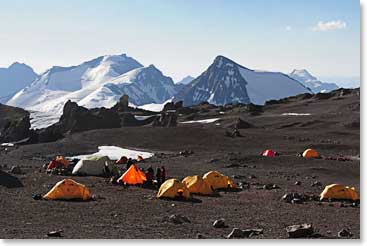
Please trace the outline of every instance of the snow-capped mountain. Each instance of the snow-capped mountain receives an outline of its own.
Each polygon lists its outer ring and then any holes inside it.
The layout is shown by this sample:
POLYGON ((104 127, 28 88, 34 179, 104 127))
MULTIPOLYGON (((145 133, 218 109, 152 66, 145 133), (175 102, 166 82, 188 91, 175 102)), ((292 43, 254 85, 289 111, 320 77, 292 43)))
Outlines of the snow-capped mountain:
POLYGON ((0 68, 0 103, 4 103, 12 97, 15 93, 29 85, 35 80, 38 76, 33 70, 30 66, 21 63, 15 62, 7 68, 0 68))
POLYGON ((328 92, 340 88, 334 83, 328 83, 320 81, 315 77, 310 74, 306 69, 303 69, 299 70, 295 69, 288 75, 291 77, 296 80, 297 80, 307 87, 311 89, 314 93, 324 92, 328 92))
POLYGON ((111 107, 120 99, 121 95, 125 94, 129 96, 129 102, 135 105, 142 105, 154 103, 162 103, 174 96, 176 92, 173 80, 169 77, 163 75, 161 71, 157 69, 154 65, 149 65, 151 66, 137 68, 119 76, 109 81, 79 102, 80 106, 97 107, 103 105, 106 107, 111 107))
POLYGON ((186 85, 193 81, 195 78, 189 75, 183 78, 179 81, 175 84, 177 84, 186 85))
POLYGON ((273 72, 257 71, 246 68, 223 56, 218 56, 205 72, 191 82, 175 96, 174 101, 178 101, 182 100, 187 106, 206 101, 217 105, 231 103, 252 103, 262 105, 268 100, 282 98, 303 93, 311 93, 311 91, 299 82, 280 72, 273 72))
POLYGON ((153 66, 145 67, 134 59, 123 54, 123 55, 102 56, 76 66, 68 67, 53 67, 44 73, 35 81, 31 85, 20 91, 6 103, 9 105, 16 106, 35 111, 50 112, 57 114, 61 114, 64 104, 69 100, 76 102, 80 105, 88 108, 99 107, 112 107, 119 99, 124 94, 128 94, 131 102, 137 105, 148 103, 161 103, 172 97, 175 93, 174 84, 171 78, 165 76, 157 69, 153 66))

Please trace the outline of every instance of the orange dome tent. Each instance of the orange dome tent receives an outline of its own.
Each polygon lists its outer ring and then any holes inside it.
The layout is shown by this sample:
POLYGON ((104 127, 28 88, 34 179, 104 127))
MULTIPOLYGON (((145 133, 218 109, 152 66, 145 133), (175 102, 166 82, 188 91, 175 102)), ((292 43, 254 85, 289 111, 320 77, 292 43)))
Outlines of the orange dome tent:
POLYGON ((262 152, 262 156, 271 157, 275 157, 276 156, 276 152, 270 149, 268 149, 262 152))
POLYGON ((316 150, 312 149, 307 149, 303 152, 302 156, 305 158, 319 158, 320 156, 318 152, 316 150))
POLYGON ((89 200, 91 197, 89 189, 84 185, 77 182, 71 179, 64 179, 56 184, 47 194, 43 196, 44 199, 53 200, 70 200, 74 199, 89 200))
POLYGON ((116 181, 119 183, 128 184, 130 185, 143 184, 147 179, 144 173, 134 165, 131 165, 129 169, 116 181))
POLYGON ((320 194, 320 198, 321 200, 326 199, 340 199, 353 200, 358 200, 359 198, 358 194, 355 190, 355 188, 353 187, 344 186, 339 184, 332 184, 327 186, 326 186, 322 193, 320 194))

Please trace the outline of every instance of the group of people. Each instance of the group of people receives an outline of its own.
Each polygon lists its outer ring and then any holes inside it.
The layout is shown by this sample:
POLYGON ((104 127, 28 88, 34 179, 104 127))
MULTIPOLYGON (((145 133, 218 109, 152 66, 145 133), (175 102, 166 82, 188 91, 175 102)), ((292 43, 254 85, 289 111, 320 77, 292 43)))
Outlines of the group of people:
POLYGON ((154 169, 150 166, 145 173, 147 181, 146 182, 146 186, 149 187, 153 186, 154 182, 154 176, 156 179, 157 185, 159 186, 166 181, 166 171, 164 166, 161 167, 157 167, 156 172, 157 173, 154 173, 154 169))
MULTIPOLYGON (((157 167, 155 172, 152 166, 151 166, 145 171, 141 167, 141 169, 145 174, 147 180, 144 185, 144 186, 148 187, 152 187, 155 183, 154 180, 156 180, 156 183, 158 187, 163 183, 165 182, 166 178, 166 170, 164 166, 158 167, 157 167)), ((124 156, 122 156, 117 162, 116 160, 116 164, 126 164, 126 170, 128 170, 131 166, 132 165, 142 161, 144 159, 141 157, 139 155, 137 159, 128 158, 124 156)))

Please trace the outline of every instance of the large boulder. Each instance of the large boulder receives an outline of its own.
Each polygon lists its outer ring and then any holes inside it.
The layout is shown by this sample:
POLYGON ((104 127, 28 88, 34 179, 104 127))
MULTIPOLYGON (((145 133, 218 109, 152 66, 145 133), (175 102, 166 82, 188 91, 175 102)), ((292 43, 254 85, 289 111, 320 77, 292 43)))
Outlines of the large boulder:
POLYGON ((23 187, 23 185, 20 180, 16 177, 9 174, 5 172, 0 170, 0 186, 4 186, 8 188, 14 188, 23 187))
POLYGON ((1 104, 0 105, 0 142, 13 142, 28 138, 31 134, 30 125, 31 127, 30 120, 30 116, 29 112, 22 109, 1 104))

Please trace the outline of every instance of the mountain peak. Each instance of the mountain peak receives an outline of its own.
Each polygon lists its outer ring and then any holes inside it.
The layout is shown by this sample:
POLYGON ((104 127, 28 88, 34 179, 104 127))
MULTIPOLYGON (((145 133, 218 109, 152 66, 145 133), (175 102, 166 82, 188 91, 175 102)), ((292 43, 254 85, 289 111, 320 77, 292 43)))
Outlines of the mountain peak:
POLYGON ((298 78, 298 80, 317 80, 317 78, 310 74, 308 70, 304 69, 295 69, 289 74, 291 75, 298 78))
POLYGON ((314 93, 323 92, 327 92, 338 88, 337 84, 331 83, 327 83, 320 81, 306 70, 307 69, 295 69, 288 75, 292 78, 300 82, 305 86, 311 89, 314 93))
POLYGON ((195 78, 189 75, 187 76, 186 76, 176 83, 177 84, 187 85, 188 84, 195 79, 195 78))
POLYGON ((223 64, 223 63, 228 64, 226 63, 237 64, 234 61, 222 55, 218 55, 214 60, 213 64, 215 64, 219 66, 223 64))
POLYGON ((24 68, 28 68, 26 69, 30 68, 29 66, 23 63, 15 62, 9 66, 9 69, 15 69, 24 68))
POLYGON ((158 69, 152 64, 151 64, 146 68, 149 69, 154 70, 158 70, 159 71, 159 69, 158 69))
POLYGON ((295 69, 290 73, 293 74, 303 74, 311 76, 311 75, 308 70, 304 69, 295 69))

